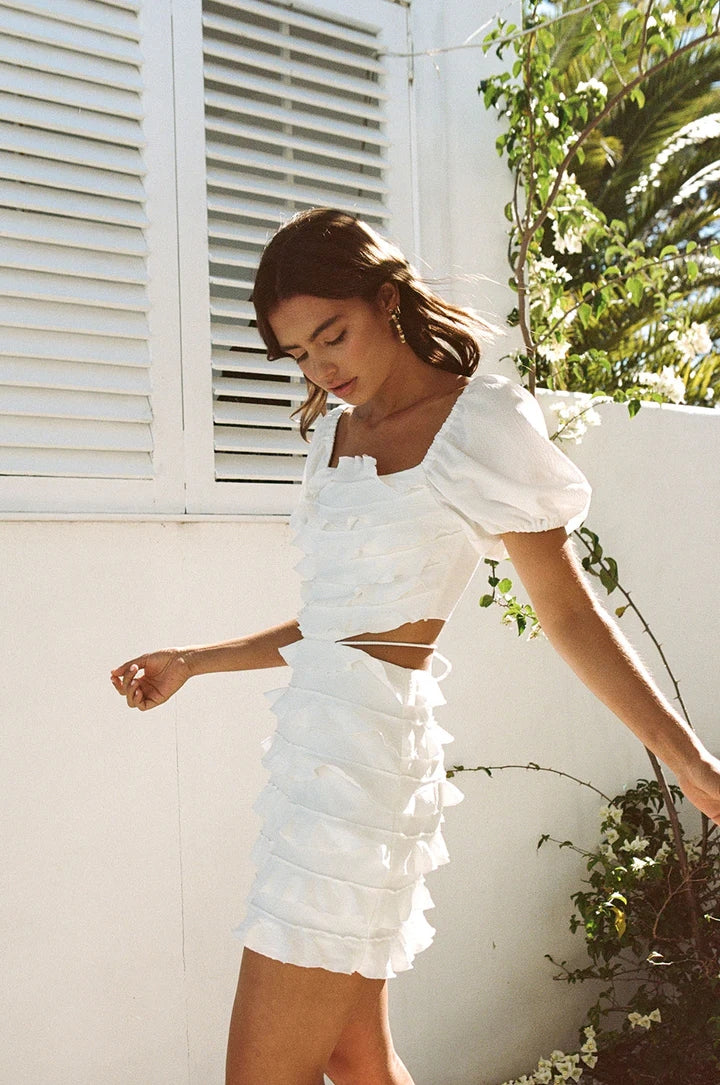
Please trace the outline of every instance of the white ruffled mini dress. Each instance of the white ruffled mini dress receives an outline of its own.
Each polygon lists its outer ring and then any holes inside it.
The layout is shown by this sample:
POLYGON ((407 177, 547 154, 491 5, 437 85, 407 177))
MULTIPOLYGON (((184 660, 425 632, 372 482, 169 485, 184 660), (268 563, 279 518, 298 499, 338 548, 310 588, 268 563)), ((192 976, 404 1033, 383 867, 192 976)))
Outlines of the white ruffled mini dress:
POLYGON ((303 578, 303 604, 298 618, 303 639, 281 650, 292 671, 289 685, 269 693, 278 727, 264 744, 269 779, 254 806, 264 823, 253 854, 257 870, 243 923, 232 932, 250 949, 286 963, 386 979, 411 967, 414 956, 430 944, 435 933, 423 913, 433 906, 424 876, 449 860, 442 834, 443 809, 460 801, 463 794, 446 778, 442 747, 453 739, 435 720, 434 709, 445 702, 432 672, 398 667, 341 642, 361 634, 379 634, 420 619, 448 619, 481 559, 506 557, 501 533, 576 528, 586 517, 591 490, 583 474, 548 438, 540 406, 525 389, 501 376, 477 375, 463 389, 422 462, 407 470, 379 477, 371 456, 341 457, 336 468, 330 467, 337 424, 345 407, 336 408, 318 421, 309 452, 299 505, 290 519, 296 543, 304 555, 298 566, 303 578))

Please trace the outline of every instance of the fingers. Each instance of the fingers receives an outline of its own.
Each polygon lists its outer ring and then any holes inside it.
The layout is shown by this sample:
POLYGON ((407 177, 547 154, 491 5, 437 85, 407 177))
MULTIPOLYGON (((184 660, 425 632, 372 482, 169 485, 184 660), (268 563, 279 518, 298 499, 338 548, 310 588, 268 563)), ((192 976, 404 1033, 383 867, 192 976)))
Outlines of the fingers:
POLYGON ((143 665, 146 656, 141 656, 134 660, 128 661, 110 672, 111 682, 120 695, 125 697, 129 707, 139 707, 144 699, 140 684, 139 672, 143 665))

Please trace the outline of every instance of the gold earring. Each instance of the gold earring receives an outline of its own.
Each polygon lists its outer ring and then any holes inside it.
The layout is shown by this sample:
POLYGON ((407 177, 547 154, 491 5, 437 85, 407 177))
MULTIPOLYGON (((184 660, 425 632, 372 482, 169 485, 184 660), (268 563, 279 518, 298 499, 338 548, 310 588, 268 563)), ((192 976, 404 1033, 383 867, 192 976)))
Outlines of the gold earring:
POLYGON ((407 341, 401 325, 399 317, 399 305, 396 309, 390 312, 389 317, 391 323, 401 343, 405 343, 407 341))

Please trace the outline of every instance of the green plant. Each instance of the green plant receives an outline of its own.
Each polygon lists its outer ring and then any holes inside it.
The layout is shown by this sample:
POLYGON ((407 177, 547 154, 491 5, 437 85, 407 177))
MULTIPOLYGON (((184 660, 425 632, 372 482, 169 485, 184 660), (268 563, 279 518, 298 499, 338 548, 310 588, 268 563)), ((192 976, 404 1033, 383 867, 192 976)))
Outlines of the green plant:
POLYGON ((720 5, 692 0, 625 5, 613 0, 594 0, 579 7, 531 0, 524 7, 522 29, 499 19, 483 46, 514 58, 510 69, 483 81, 480 87, 486 106, 495 108, 508 123, 496 143, 514 175, 514 195, 505 210, 510 226, 511 285, 518 296, 513 318, 522 331, 523 348, 514 356, 532 391, 538 378, 549 387, 605 391, 636 406, 657 391, 676 401, 711 402, 720 391, 720 358, 712 341, 720 332, 720 249, 715 212, 720 203, 720 122, 714 85, 720 73, 720 5))

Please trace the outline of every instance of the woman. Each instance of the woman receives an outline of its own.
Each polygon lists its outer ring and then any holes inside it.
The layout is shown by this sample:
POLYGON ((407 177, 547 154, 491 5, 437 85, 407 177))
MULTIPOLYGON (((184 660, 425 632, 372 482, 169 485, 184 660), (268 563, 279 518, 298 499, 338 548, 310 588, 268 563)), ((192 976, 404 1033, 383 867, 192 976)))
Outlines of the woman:
POLYGON ((257 323, 271 359, 291 355, 307 379, 308 396, 301 410, 302 434, 315 422, 300 502, 291 522, 303 553, 304 603, 298 619, 236 641, 142 655, 112 671, 112 682, 130 706, 144 711, 163 703, 194 674, 292 665, 291 684, 276 694, 277 729, 264 759, 271 776, 257 804, 264 826, 256 848, 257 873, 245 920, 236 932, 245 944, 227 1051, 227 1085, 321 1085, 324 1071, 336 1085, 411 1085, 412 1078, 393 1049, 387 1017, 387 979, 407 967, 434 935, 423 914, 431 904, 423 876, 448 859, 441 833, 444 809, 462 796, 445 778, 441 747, 450 737, 435 722, 432 708, 443 700, 431 669, 436 638, 481 558, 510 556, 550 640, 586 685, 676 773, 687 798, 720 823, 720 767, 654 686, 624 638, 589 592, 567 535, 586 515, 590 490, 582 474, 548 439, 537 402, 523 389, 502 377, 475 376, 482 328, 472 316, 429 293, 398 250, 350 215, 324 208, 299 214, 277 232, 263 252, 253 292, 257 323), (347 404, 324 414, 328 391, 347 404))

